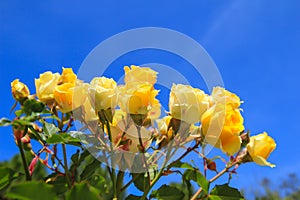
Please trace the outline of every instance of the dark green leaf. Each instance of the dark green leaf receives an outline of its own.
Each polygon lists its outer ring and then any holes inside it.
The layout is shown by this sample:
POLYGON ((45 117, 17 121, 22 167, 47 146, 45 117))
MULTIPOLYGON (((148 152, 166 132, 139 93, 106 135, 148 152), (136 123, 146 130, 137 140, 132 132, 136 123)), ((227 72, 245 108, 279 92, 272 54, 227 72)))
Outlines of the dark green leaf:
POLYGON ((9 119, 5 118, 1 118, 0 121, 0 126, 7 126, 11 125, 11 121, 9 119))
POLYGON ((125 200, 140 200, 141 198, 141 196, 138 196, 130 194, 130 195, 125 198, 125 200))
POLYGON ((34 99, 27 99, 24 103, 22 109, 22 110, 25 114, 30 115, 33 113, 41 113, 45 108, 45 104, 34 99))
POLYGON ((72 189, 71 190, 67 192, 66 196, 66 200, 81 200, 85 199, 90 200, 99 200, 99 197, 96 190, 88 185, 87 183, 82 183, 74 185, 72 189))
POLYGON ((164 184, 157 190, 152 191, 150 198, 156 198, 160 200, 182 200, 184 196, 184 193, 176 188, 168 185, 164 184))
POLYGON ((0 191, 10 184, 13 180, 19 176, 20 175, 13 170, 9 168, 3 167, 1 167, 0 170, 0 191))
POLYGON ((139 190, 144 192, 145 190, 145 189, 149 188, 150 184, 149 182, 149 178, 148 178, 146 173, 131 173, 132 177, 134 181, 133 182, 136 188, 140 189, 139 190))
POLYGON ((243 200, 244 198, 238 190, 238 189, 228 186, 228 184, 225 184, 221 185, 216 185, 211 192, 209 196, 209 199, 212 200, 243 200))
POLYGON ((199 172, 200 171, 192 170, 189 169, 185 171, 184 175, 187 181, 188 180, 192 180, 199 184, 198 185, 202 187, 203 191, 206 193, 208 193, 209 187, 209 183, 207 179, 206 181, 206 178, 199 172))
POLYGON ((18 184, 11 187, 6 194, 6 197, 10 199, 27 200, 54 200, 58 199, 56 196, 55 192, 53 190, 52 186, 46 184, 42 182, 39 182, 33 181, 31 182, 23 182, 18 184))
POLYGON ((81 181, 84 180, 88 179, 90 177, 94 174, 96 169, 100 168, 100 162, 98 160, 94 159, 90 164, 86 166, 82 173, 81 172, 80 177, 81 181))

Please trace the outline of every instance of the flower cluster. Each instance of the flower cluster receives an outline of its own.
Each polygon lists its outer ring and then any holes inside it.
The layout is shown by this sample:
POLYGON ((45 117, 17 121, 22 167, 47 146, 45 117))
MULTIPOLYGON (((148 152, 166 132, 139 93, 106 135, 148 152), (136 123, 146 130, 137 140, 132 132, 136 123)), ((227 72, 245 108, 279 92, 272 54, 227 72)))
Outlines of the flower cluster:
MULTIPOLYGON (((70 113, 80 108, 83 114, 80 120, 85 122, 98 121, 98 125, 103 127, 115 149, 133 152, 144 152, 156 141, 157 148, 162 148, 176 137, 180 137, 179 142, 183 142, 192 135, 193 130, 199 130, 196 138, 202 137, 202 141, 215 147, 230 156, 244 152, 251 158, 246 161, 253 161, 260 165, 275 166, 267 161, 270 154, 276 147, 274 140, 264 133, 244 139, 246 134, 240 106, 242 102, 238 96, 220 87, 214 87, 210 96, 200 89, 189 85, 173 84, 169 98, 169 111, 166 116, 161 118, 161 105, 157 97, 159 91, 154 88, 157 78, 157 72, 149 68, 131 65, 124 67, 125 74, 124 85, 119 85, 112 78, 98 77, 93 78, 89 84, 78 79, 71 68, 63 68, 62 74, 49 72, 42 73, 39 78, 35 80, 36 94, 38 101, 42 102, 50 108, 65 113, 70 113)), ((18 101, 31 97, 27 86, 16 79, 11 84, 13 97, 18 101)))

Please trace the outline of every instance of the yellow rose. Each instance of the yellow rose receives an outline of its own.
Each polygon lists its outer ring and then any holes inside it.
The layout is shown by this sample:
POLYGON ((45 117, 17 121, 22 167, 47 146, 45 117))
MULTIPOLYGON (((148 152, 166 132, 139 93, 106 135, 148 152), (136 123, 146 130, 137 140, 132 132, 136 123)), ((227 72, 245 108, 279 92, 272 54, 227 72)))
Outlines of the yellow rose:
POLYGON ((210 144, 220 149, 227 154, 232 155, 236 153, 240 149, 241 145, 241 139, 239 136, 240 132, 244 130, 243 121, 244 121, 239 109, 236 109, 229 105, 225 106, 222 104, 217 104, 206 111, 203 115, 201 119, 201 124, 202 132, 205 137, 205 140, 210 144))
POLYGON ((155 84, 157 77, 157 72, 147 67, 141 67, 133 65, 132 64, 130 69, 128 66, 124 66, 125 76, 124 80, 125 84, 129 83, 138 82, 146 82, 151 84, 155 84))
POLYGON ((84 120, 87 122, 92 121, 96 121, 98 120, 98 116, 96 115, 95 111, 90 102, 88 98, 87 98, 84 103, 83 106, 84 110, 83 112, 85 113, 82 113, 84 117, 84 120))
POLYGON ((275 167, 275 165, 268 162, 267 160, 271 153, 276 147, 276 144, 273 138, 272 138, 265 132, 254 136, 250 137, 250 141, 247 145, 246 147, 248 152, 252 158, 254 162, 260 165, 265 166, 275 167))
POLYGON ((202 114, 208 109, 209 105, 209 97, 202 90, 195 88, 192 87, 188 85, 177 84, 173 84, 170 94, 169 105, 170 112, 172 117, 176 119, 184 121, 191 124, 195 123, 200 121, 202 114))
POLYGON ((170 129, 168 130, 169 125, 172 118, 171 116, 166 116, 164 117, 156 120, 157 126, 157 128, 159 132, 162 136, 166 136, 168 139, 172 138, 173 134, 172 129, 170 129))
POLYGON ((36 94, 40 101, 47 103, 49 101, 53 100, 54 98, 54 92, 55 88, 57 85, 60 77, 59 73, 53 73, 49 71, 39 75, 41 76, 38 78, 40 79, 35 79, 36 94))
POLYGON ((18 101, 22 99, 23 98, 28 97, 30 94, 28 87, 23 83, 18 80, 20 79, 16 79, 12 82, 11 83, 11 88, 12 94, 15 100, 16 99, 18 101))
POLYGON ((71 111, 81 106, 85 102, 86 98, 86 90, 84 85, 76 85, 69 83, 65 83, 61 85, 60 85, 55 88, 54 95, 55 101, 57 102, 59 109, 62 113, 66 113, 71 111))
POLYGON ((90 83, 90 85, 88 90, 89 96, 92 106, 94 106, 96 111, 105 110, 109 108, 115 108, 117 104, 117 85, 115 81, 113 79, 104 77, 95 77, 90 83))
POLYGON ((63 84, 64 83, 68 83, 75 84, 75 83, 77 79, 76 73, 75 75, 72 68, 64 68, 63 66, 63 70, 62 73, 60 77, 59 83, 63 84))
POLYGON ((213 104, 217 103, 221 103, 225 105, 226 104, 231 104, 234 108, 238 108, 239 107, 241 103, 240 99, 236 94, 232 93, 225 89, 220 87, 214 87, 211 95, 212 101, 213 104))
POLYGON ((154 89, 152 85, 148 83, 144 83, 136 84, 137 83, 129 84, 129 83, 124 86, 120 86, 119 89, 120 93, 119 104, 120 108, 125 112, 132 114, 138 114, 145 115, 153 108, 159 104, 159 101, 155 98, 159 91, 154 89))

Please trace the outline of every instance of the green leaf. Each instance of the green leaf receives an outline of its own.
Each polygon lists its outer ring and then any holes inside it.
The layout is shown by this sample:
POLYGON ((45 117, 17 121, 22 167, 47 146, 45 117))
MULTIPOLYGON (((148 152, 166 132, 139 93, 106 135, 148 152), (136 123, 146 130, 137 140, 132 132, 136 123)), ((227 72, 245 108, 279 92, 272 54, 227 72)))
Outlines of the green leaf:
POLYGON ((24 103, 22 109, 22 110, 25 114, 30 115, 33 113, 39 113, 43 112, 43 111, 45 108, 45 104, 34 99, 27 99, 24 103))
POLYGON ((3 167, 1 167, 0 170, 0 175, 1 173, 0 180, 0 191, 5 188, 15 179, 20 175, 13 170, 9 168, 3 167))
POLYGON ((53 134, 45 141, 49 144, 71 144, 76 146, 80 146, 80 144, 81 140, 77 138, 72 137, 69 133, 62 133, 58 134, 53 134))
POLYGON ((130 194, 130 195, 125 198, 125 200, 140 200, 141 198, 141 196, 138 196, 130 194))
POLYGON ((45 137, 49 137, 53 135, 54 134, 55 134, 61 130, 53 124, 45 122, 43 126, 43 130, 45 135, 47 136, 45 137))
POLYGON ((180 161, 175 161, 169 165, 171 165, 171 167, 177 168, 190 169, 194 170, 195 168, 189 164, 188 163, 184 163, 180 161))
POLYGON ((0 121, 0 126, 7 126, 11 125, 11 121, 9 119, 5 118, 1 118, 0 121))
POLYGON ((143 192, 148 188, 150 187, 149 178, 148 178, 146 173, 131 173, 132 177, 133 181, 134 180, 133 182, 136 188, 143 192))
POLYGON ((85 199, 90 200, 99 200, 99 197, 96 190, 88 185, 87 183, 78 183, 80 184, 75 184, 71 190, 67 192, 66 196, 66 200, 81 200, 85 199))
POLYGON ((54 200, 58 199, 56 196, 55 192, 53 190, 52 186, 48 185, 43 182, 31 181, 33 182, 23 182, 16 185, 12 186, 6 194, 5 196, 10 199, 27 200, 54 200))
POLYGON ((185 194, 176 188, 165 184, 164 184, 157 190, 152 191, 150 198, 156 198, 162 200, 179 200, 183 199, 184 195, 185 194))
POLYGON ((96 159, 94 159, 93 162, 92 161, 89 165, 88 164, 80 175, 80 177, 81 181, 85 180, 89 178, 94 174, 96 169, 100 168, 100 162, 96 159))
POLYGON ((238 189, 230 187, 228 184, 225 184, 221 185, 216 185, 211 192, 209 196, 209 199, 212 200, 243 200, 244 198, 241 194, 238 189))
POLYGON ((208 193, 209 188, 209 184, 208 180, 198 171, 194 170, 192 170, 189 169, 185 171, 184 175, 187 181, 188 180, 192 180, 198 184, 198 185, 202 187, 203 191, 206 193, 208 193))

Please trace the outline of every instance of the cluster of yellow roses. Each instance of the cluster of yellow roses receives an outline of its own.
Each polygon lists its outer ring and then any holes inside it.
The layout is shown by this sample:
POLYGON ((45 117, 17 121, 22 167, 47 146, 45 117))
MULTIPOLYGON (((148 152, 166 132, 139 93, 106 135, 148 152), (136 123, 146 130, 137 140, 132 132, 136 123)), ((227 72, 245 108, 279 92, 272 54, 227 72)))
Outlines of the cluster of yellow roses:
MULTIPOLYGON (((39 78, 35 79, 36 95, 40 101, 48 105, 54 106, 63 113, 68 113, 80 107, 84 109, 84 116, 86 121, 97 121, 99 112, 101 112, 109 110, 112 114, 112 119, 110 120, 113 144, 120 148, 127 151, 138 152, 140 149, 136 126, 140 127, 140 135, 145 148, 149 147, 152 141, 150 140, 152 133, 146 125, 146 121, 156 122, 159 135, 169 141, 174 135, 170 122, 175 120, 187 124, 191 127, 195 127, 195 124, 201 122, 199 128, 206 142, 220 149, 225 153, 229 155, 233 155, 240 151, 242 142, 241 135, 244 131, 243 119, 240 108, 241 102, 238 96, 220 87, 215 87, 210 95, 205 94, 202 90, 187 85, 177 84, 173 84, 170 94, 169 103, 169 115, 159 119, 161 112, 161 105, 156 97, 159 91, 154 88, 157 78, 157 73, 150 68, 144 67, 132 66, 124 68, 125 72, 124 85, 118 85, 113 79, 104 77, 96 77, 89 84, 77 79, 77 77, 71 68, 63 68, 62 74, 49 72, 42 73, 39 78)), ((274 140, 265 133, 250 137, 250 142, 247 144, 246 149, 252 160, 261 165, 275 166, 266 161, 270 154, 276 147, 274 140)), ((14 98, 18 101, 30 95, 28 87, 17 79, 11 83, 14 98)))

